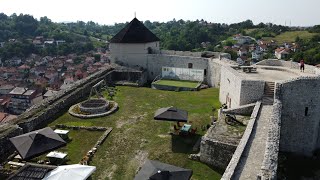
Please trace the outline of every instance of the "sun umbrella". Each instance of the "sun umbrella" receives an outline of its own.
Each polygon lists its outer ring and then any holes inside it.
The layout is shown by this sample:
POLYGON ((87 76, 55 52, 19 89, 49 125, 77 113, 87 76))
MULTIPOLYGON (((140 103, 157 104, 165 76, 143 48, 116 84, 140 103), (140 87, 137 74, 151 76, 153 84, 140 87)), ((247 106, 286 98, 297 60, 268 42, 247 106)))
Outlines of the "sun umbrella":
POLYGON ((184 110, 178 109, 174 107, 167 107, 165 108, 161 108, 156 111, 154 117, 155 120, 175 121, 183 122, 187 122, 188 120, 188 112, 184 110))
POLYGON ((91 166, 76 164, 72 164, 74 165, 67 165, 59 166, 55 169, 49 172, 43 179, 44 180, 86 180, 96 169, 96 167, 95 166, 91 166))
POLYGON ((192 170, 179 167, 164 163, 158 161, 148 160, 147 160, 138 173, 135 177, 134 180, 188 180, 191 178, 192 174, 192 170))
POLYGON ((57 134, 49 127, 45 128, 34 131, 18 136, 11 138, 10 139, 10 140, 13 144, 20 155, 22 159, 30 159, 37 156, 66 145, 66 142, 57 134))

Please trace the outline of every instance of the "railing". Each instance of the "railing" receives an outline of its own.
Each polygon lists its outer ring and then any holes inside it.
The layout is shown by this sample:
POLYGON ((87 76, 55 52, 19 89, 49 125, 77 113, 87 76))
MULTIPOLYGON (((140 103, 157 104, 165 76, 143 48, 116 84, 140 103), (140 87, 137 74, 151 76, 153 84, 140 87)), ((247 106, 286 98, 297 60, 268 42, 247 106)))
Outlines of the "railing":
POLYGON ((202 80, 198 81, 197 89, 200 85, 201 87, 201 85, 203 82, 203 80, 202 80))
POLYGON ((160 75, 156 76, 156 78, 151 82, 153 83, 158 80, 161 80, 161 75, 160 75))

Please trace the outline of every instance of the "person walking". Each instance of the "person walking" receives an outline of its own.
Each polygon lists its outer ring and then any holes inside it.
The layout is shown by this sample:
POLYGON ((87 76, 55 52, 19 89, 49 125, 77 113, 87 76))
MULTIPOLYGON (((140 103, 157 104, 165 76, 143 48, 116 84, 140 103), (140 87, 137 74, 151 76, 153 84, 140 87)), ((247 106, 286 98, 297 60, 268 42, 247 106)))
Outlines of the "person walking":
POLYGON ((305 64, 304 66, 304 60, 302 60, 304 59, 300 60, 300 71, 303 72, 304 72, 304 71, 305 67, 304 69, 305 64))

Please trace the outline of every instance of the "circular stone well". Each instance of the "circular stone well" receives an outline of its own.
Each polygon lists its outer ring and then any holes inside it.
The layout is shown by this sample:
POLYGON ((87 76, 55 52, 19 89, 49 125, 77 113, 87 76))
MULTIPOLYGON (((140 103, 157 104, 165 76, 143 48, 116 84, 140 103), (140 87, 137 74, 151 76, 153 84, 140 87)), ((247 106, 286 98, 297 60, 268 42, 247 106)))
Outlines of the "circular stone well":
POLYGON ((109 106, 109 101, 108 101, 104 99, 89 99, 79 104, 80 111, 83 112, 93 114, 101 113, 106 112, 109 106))
POLYGON ((101 99, 90 99, 80 103, 74 105, 70 107, 68 112, 73 116, 83 119, 101 117, 106 116, 111 114, 118 110, 118 108, 119 108, 117 103, 113 101, 109 101, 105 99, 99 98, 101 99))

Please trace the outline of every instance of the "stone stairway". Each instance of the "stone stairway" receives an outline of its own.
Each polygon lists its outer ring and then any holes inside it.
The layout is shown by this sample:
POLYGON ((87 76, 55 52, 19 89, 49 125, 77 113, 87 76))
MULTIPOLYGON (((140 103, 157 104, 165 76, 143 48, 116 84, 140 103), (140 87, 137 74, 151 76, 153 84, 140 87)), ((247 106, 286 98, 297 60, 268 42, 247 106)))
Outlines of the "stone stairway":
POLYGON ((264 95, 262 100, 262 104, 268 105, 272 105, 274 101, 274 96, 275 82, 266 82, 265 85, 264 91, 264 95))

